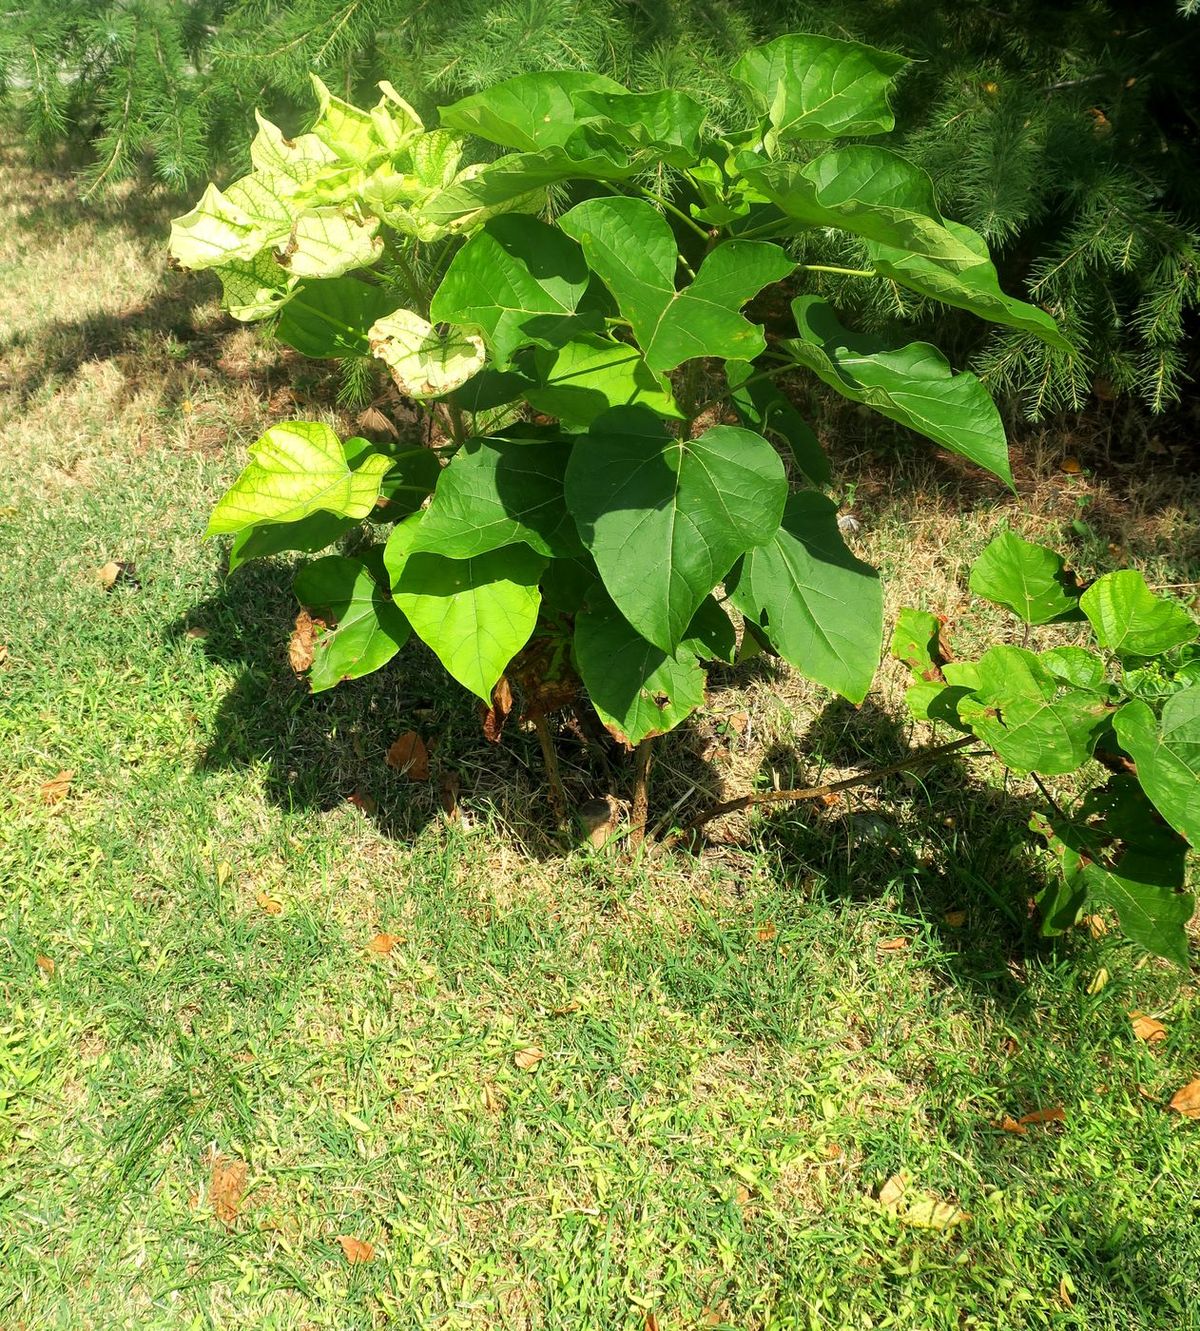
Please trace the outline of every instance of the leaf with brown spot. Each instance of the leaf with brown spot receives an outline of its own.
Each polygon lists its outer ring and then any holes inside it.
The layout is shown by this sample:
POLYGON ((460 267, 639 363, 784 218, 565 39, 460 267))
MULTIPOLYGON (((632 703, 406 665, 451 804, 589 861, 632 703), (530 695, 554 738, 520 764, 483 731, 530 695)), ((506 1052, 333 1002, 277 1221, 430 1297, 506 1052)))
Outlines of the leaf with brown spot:
POLYGON ((535 1070, 545 1056, 545 1052, 537 1046, 530 1046, 516 1051, 513 1057, 514 1064, 521 1070, 528 1072, 535 1070))
POLYGON ((56 805, 65 800, 68 796, 75 773, 74 769, 63 769, 56 776, 41 784, 39 789, 42 801, 49 805, 56 805))
POLYGON ((502 675, 492 689, 491 706, 483 711, 482 726, 484 737, 487 742, 496 744, 501 741, 504 728, 513 710, 513 697, 510 684, 506 676, 502 675))
POLYGON ((1139 1039, 1151 1044, 1163 1041, 1167 1038, 1167 1029, 1160 1021, 1139 1011, 1133 1011, 1129 1014, 1134 1035, 1139 1039))
POLYGON ((386 762, 388 766, 398 771, 412 781, 419 782, 428 780, 430 774, 428 749, 423 739, 415 731, 408 731, 395 740, 388 750, 386 756, 386 762))
POLYGON ((259 892, 256 896, 257 905, 265 913, 269 915, 280 915, 283 910, 283 903, 265 892, 259 892))
POLYGON ((404 940, 400 936, 385 932, 381 932, 372 937, 367 946, 367 951, 378 954, 389 954, 395 946, 404 940))
POLYGON ((246 1163, 240 1160, 227 1159, 216 1154, 213 1159, 209 1193, 214 1215, 222 1223, 228 1227, 232 1226, 238 1216, 240 1204, 246 1189, 248 1170, 246 1163))
POLYGON ((341 1245, 346 1261, 351 1264, 369 1262, 374 1259, 375 1251, 371 1243, 349 1235, 337 1235, 337 1242, 341 1245))
POLYGON ((1175 1093, 1168 1106, 1176 1112, 1191 1118, 1200 1118, 1200 1079, 1195 1079, 1175 1093))
POLYGON ((56 968, 54 960, 48 956, 40 954, 36 957, 36 965, 39 970, 48 977, 53 977, 56 968))

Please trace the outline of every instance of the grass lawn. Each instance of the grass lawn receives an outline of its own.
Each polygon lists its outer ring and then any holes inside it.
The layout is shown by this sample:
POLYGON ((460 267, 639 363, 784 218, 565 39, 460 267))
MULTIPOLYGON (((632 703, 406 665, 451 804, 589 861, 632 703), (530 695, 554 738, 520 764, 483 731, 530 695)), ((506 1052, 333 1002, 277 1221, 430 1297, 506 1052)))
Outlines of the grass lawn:
MULTIPOLYGON (((1200 1074, 1200 1011, 1194 978, 1142 957, 1099 926, 1055 943, 1039 938, 1027 905, 1050 871, 1022 830, 1037 793, 974 757, 860 792, 827 808, 794 807, 722 827, 702 854, 622 858, 552 838, 534 736, 519 732, 487 747, 472 705, 414 648, 382 674, 313 699, 287 666, 291 565, 279 559, 224 577, 221 544, 200 542, 206 512, 266 422, 314 413, 341 424, 327 381, 221 316, 208 285, 164 270, 165 203, 80 209, 64 179, 27 170, 10 154, 0 175, 0 1188, 0 1327, 17 1328, 689 1328, 1136 1329, 1200 1327, 1200 1124, 1166 1110, 1173 1091, 1200 1074), (383 762, 388 744, 409 728, 435 742, 432 781, 413 784, 383 762), (1165 1041, 1137 1040, 1129 1013, 1159 1017, 1165 1041), (106 592, 95 571, 112 559, 134 566, 106 592), (1040 1110, 1060 1111, 1018 1133, 997 1125, 1040 1110), (443 813, 441 784, 458 781, 459 817, 443 813)), ((965 598, 965 568, 1002 520, 1062 545, 1088 573, 1131 559, 1162 584, 1200 577, 1199 491, 1177 475, 1139 480, 1111 465, 1068 476, 1057 463, 1070 442, 1033 439, 1019 456, 1017 498, 922 449, 870 451, 869 424, 849 414, 834 444, 840 483, 864 524, 856 543, 889 577, 889 601, 949 610, 967 648, 1001 628, 965 598)), ((772 666, 752 663, 715 681, 709 714, 663 748, 653 817, 764 783, 842 773, 929 741, 904 718, 890 666, 861 710, 839 705, 772 666)), ((564 742, 562 760, 577 795, 628 794, 629 770, 604 774, 564 742)))

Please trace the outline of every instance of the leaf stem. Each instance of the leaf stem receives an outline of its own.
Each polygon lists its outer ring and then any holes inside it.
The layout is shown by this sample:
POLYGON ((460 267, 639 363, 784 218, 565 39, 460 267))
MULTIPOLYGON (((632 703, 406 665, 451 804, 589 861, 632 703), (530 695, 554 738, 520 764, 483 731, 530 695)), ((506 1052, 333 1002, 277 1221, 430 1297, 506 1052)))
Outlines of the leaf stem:
POLYGON ((655 192, 644 187, 639 186, 640 193, 649 200, 657 204, 677 218, 703 239, 708 240, 710 233, 668 200, 655 192))
POLYGON ((802 271, 827 273, 839 275, 858 277, 875 277, 880 275, 874 270, 857 269, 839 266, 816 264, 800 264, 796 267, 802 271))

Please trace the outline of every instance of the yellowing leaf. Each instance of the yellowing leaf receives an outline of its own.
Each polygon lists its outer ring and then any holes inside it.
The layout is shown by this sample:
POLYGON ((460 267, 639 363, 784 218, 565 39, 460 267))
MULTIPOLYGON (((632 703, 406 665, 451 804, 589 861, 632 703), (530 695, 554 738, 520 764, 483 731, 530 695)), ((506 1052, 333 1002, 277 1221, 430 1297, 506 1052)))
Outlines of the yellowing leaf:
POLYGON ((514 1055, 514 1062, 519 1069, 527 1072, 535 1070, 545 1056, 545 1052, 537 1046, 531 1046, 517 1051, 514 1055))
POLYGON ((349 1235, 338 1235, 337 1240, 341 1247, 348 1263, 354 1264, 372 1261, 375 1254, 373 1244, 349 1235))
POLYGON ((1195 1079, 1182 1088, 1172 1097, 1169 1107, 1176 1112, 1191 1118, 1200 1118, 1200 1079, 1195 1079))
POLYGON ((283 903, 265 892, 259 892, 256 896, 256 901, 260 909, 270 915, 279 915, 283 910, 283 903))
POLYGON ((41 800, 48 805, 55 805, 65 800, 70 791, 72 781, 75 774, 74 769, 63 769, 56 776, 45 782, 40 787, 41 800))
POLYGON ((400 309, 375 322, 367 334, 372 354, 384 361, 401 391, 413 398, 420 399, 442 396, 461 386, 482 368, 486 359, 485 345, 479 336, 454 329, 444 336, 427 321, 413 311, 400 309))
POLYGON ((1107 984, 1110 977, 1109 973, 1106 968, 1100 967, 1097 971, 1087 988, 1086 992, 1090 995, 1098 994, 1107 984))
POLYGON ((1159 1021, 1139 1011, 1134 1011, 1129 1014, 1134 1035, 1138 1038, 1148 1043, 1156 1043, 1167 1039, 1167 1031, 1165 1026, 1159 1021))
POLYGON ((216 876, 218 888, 223 888, 231 875, 232 869, 231 864, 227 861, 222 861, 217 864, 216 876))
POLYGON ((902 1212, 901 1219, 906 1223, 915 1227, 938 1230, 944 1230, 963 1223, 970 1219, 969 1214, 952 1204, 938 1199, 930 1194, 923 1194, 908 1203, 902 1212))

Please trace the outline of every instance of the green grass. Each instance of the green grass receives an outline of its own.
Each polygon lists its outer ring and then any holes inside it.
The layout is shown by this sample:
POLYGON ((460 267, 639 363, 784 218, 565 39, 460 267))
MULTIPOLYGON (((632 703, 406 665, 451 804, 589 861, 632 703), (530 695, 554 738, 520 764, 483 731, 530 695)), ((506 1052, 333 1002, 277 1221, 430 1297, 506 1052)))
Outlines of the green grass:
MULTIPOLYGON (((199 541, 207 509, 269 412, 288 365, 221 324, 156 258, 158 215, 97 219, 71 210, 66 190, 58 230, 26 225, 17 190, 0 241, 0 273, 38 275, 32 305, 13 287, 0 304, 6 426, 0 468, 0 1058, 0 1324, 7 1328, 690 1328, 1135 1329, 1200 1327, 1200 1125, 1165 1110, 1171 1093, 1200 1073, 1200 1029, 1194 980, 1141 958, 1112 935, 1040 941, 1026 907, 1048 870, 1021 832, 1034 794, 971 759, 818 813, 794 808, 739 828, 698 858, 651 856, 638 863, 557 844, 547 833, 534 739, 516 732, 496 751, 481 744, 476 714, 417 651, 359 685, 312 699, 287 669, 290 568, 275 562, 223 579, 220 549, 199 541), (383 764, 388 743, 411 727, 436 740, 435 773, 460 775, 462 821, 444 819, 435 781, 413 786, 383 764), (971 1217, 948 1231, 916 1229, 874 1199, 897 1171, 971 1217), (209 1195, 212 1152, 248 1163, 248 1189, 232 1226, 216 1220, 209 1195), (1066 1118, 1016 1136, 995 1127, 999 1118, 1061 1105, 1066 1118), (1170 1035, 1153 1049, 1132 1038, 1129 1010, 1159 1015, 1170 1035), (93 571, 111 558, 132 561, 138 580, 101 590, 93 571), (39 787, 62 769, 74 771, 68 799, 47 805, 39 787), (375 1260, 350 1266, 337 1236, 370 1241, 375 1260), (402 939, 387 956, 366 950, 380 930, 402 939), (534 1046, 545 1056, 526 1072, 514 1055, 534 1046)), ((659 814, 697 782, 708 787, 844 767, 910 743, 889 673, 862 711, 837 706, 770 670, 749 668, 717 683, 712 712, 750 710, 753 740, 716 743, 703 725, 666 748, 659 767, 659 814)), ((963 499, 946 473, 927 462, 889 473, 897 496, 870 498, 878 467, 855 472, 873 556, 899 569, 901 541, 927 555, 895 580, 892 597, 946 605, 996 517, 996 494, 963 499)), ((1109 517, 1164 581, 1188 576, 1194 501, 1140 494, 1109 517)), ((1035 528, 1067 520, 1075 500, 1052 470, 1008 515, 1035 528)), ((583 758, 564 747, 569 777, 586 788, 583 758)))

